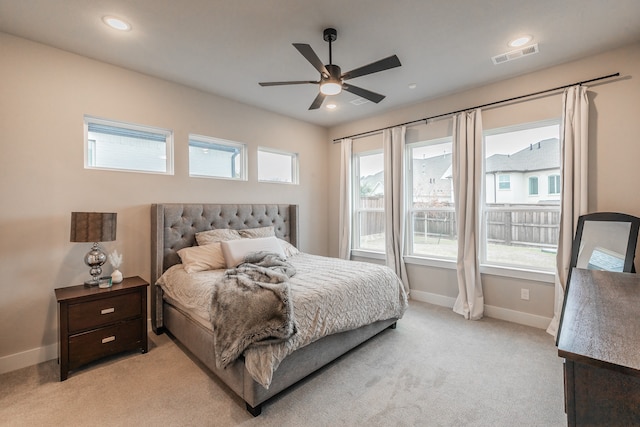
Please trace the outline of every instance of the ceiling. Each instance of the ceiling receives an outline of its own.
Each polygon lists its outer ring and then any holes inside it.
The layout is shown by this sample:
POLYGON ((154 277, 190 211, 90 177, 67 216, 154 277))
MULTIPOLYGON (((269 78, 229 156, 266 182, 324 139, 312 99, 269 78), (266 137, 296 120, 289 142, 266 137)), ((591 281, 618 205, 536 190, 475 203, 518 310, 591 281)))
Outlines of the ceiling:
POLYGON ((479 1, 457 0, 147 0, 0 0, 0 31, 15 35, 195 88, 305 121, 327 127, 375 115, 424 100, 471 88, 587 56, 640 40, 640 0, 485 0, 479 1), (402 63, 401 67, 349 80, 358 86, 387 96, 379 103, 352 104, 359 97, 347 92, 331 97, 337 109, 307 110, 319 90, 316 85, 260 87, 258 81, 318 80, 319 74, 291 44, 308 43, 324 63, 329 63, 328 43, 322 39, 323 28, 337 28, 338 38, 332 45, 333 63, 341 66, 344 72, 395 54, 402 63), (498 65, 493 64, 491 57, 513 50, 507 43, 521 34, 531 34, 540 52, 498 65), (104 14, 124 18, 133 26, 129 32, 118 32, 101 23, 104 14))

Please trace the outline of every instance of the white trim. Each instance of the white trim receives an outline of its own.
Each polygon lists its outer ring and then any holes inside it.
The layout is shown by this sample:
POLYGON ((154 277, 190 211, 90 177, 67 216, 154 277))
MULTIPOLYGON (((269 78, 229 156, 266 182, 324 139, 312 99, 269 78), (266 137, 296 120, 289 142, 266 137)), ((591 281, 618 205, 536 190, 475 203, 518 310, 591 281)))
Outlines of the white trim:
POLYGON ((58 358, 58 343, 53 344, 36 348, 18 353, 0 357, 0 374, 2 374, 27 367, 58 358))
POLYGON ((410 292, 410 299, 418 301, 430 303, 432 304, 449 308, 453 308, 456 298, 432 293, 423 291, 412 290, 410 292))
POLYGON ((534 270, 530 270, 522 268, 512 268, 504 266, 500 266, 481 264, 480 269, 481 274, 486 275, 490 275, 536 281, 542 283, 554 285, 555 283, 555 273, 546 271, 534 270))
MULTIPOLYGON (((0 357, 0 374, 6 373, 58 358, 58 343, 36 348, 22 352, 0 357)), ((147 328, 148 334, 154 333, 152 331, 151 319, 147 318, 147 328)))
MULTIPOLYGON (((551 320, 551 318, 494 306, 484 304, 484 316, 493 318, 533 327, 546 330, 551 320)), ((444 307, 452 308, 456 298, 422 291, 411 290, 410 295, 410 299, 418 301, 425 302, 444 307)))

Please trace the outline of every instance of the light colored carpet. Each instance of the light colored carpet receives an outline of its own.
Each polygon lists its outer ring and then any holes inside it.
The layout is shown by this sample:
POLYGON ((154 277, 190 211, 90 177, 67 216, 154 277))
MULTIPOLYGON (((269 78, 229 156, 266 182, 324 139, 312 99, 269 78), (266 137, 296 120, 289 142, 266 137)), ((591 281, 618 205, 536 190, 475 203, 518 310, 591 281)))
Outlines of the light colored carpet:
POLYGON ((467 321, 445 308, 412 301, 409 310, 396 329, 385 331, 266 404, 261 415, 255 419, 245 410, 243 402, 213 377, 166 335, 157 336, 150 332, 150 351, 144 355, 133 352, 90 365, 71 374, 66 381, 60 383, 57 361, 50 361, 0 376, 0 425, 19 426, 334 426, 566 426, 563 404, 562 360, 558 357, 553 338, 541 330, 488 318, 478 321, 467 321))

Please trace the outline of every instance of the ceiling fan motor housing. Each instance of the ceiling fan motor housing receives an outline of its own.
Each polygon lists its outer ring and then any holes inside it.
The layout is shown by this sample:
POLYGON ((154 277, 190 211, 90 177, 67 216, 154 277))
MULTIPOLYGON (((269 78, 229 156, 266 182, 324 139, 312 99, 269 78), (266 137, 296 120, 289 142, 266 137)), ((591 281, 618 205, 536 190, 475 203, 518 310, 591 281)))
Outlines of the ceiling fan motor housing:
POLYGON ((327 70, 329 74, 326 79, 326 80, 330 80, 338 82, 341 82, 341 69, 338 65, 328 64, 324 66, 327 70))
POLYGON ((336 40, 337 38, 337 30, 333 28, 326 28, 323 33, 323 37, 324 41, 328 42, 332 42, 336 40))

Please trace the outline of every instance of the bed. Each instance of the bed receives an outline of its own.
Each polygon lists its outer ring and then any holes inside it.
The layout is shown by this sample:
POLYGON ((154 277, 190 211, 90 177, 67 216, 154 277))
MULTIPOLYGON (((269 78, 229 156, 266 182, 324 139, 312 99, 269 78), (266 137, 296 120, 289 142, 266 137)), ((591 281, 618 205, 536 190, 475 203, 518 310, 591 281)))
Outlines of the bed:
MULTIPOLYGON (((381 266, 347 261, 298 253, 298 209, 297 205, 272 204, 152 204, 151 210, 151 318, 153 331, 157 334, 168 332, 245 402, 247 410, 254 416, 260 415, 264 402, 387 328, 394 328, 406 308, 407 298, 401 283, 394 274, 388 275, 391 270, 381 266), (353 328, 342 325, 338 330, 318 339, 310 339, 298 348, 282 350, 287 344, 305 335, 299 330, 294 337, 281 343, 251 346, 239 357, 223 369, 215 361, 213 328, 190 308, 173 298, 172 288, 166 284, 170 275, 175 274, 181 277, 186 276, 178 251, 197 246, 196 234, 213 230, 239 230, 243 232, 271 228, 277 239, 289 249, 286 260, 301 272, 291 277, 292 305, 297 304, 297 285, 320 279, 328 271, 338 272, 347 264, 373 270, 377 280, 386 282, 379 287, 387 294, 397 294, 373 310, 366 311, 372 313, 379 309, 380 314, 371 314, 373 320, 353 328), (268 347, 278 358, 277 369, 270 370, 267 385, 262 377, 256 377, 253 355, 263 350, 254 347, 268 347), (309 275, 312 269, 308 266, 319 262, 324 273, 309 275)), ((216 275, 216 270, 197 273, 203 282, 205 275, 216 275)), ((305 319, 296 319, 298 325, 305 324, 305 319)), ((336 304, 345 297, 340 297, 331 303, 336 304)), ((335 277, 348 274, 340 272, 335 277)))

